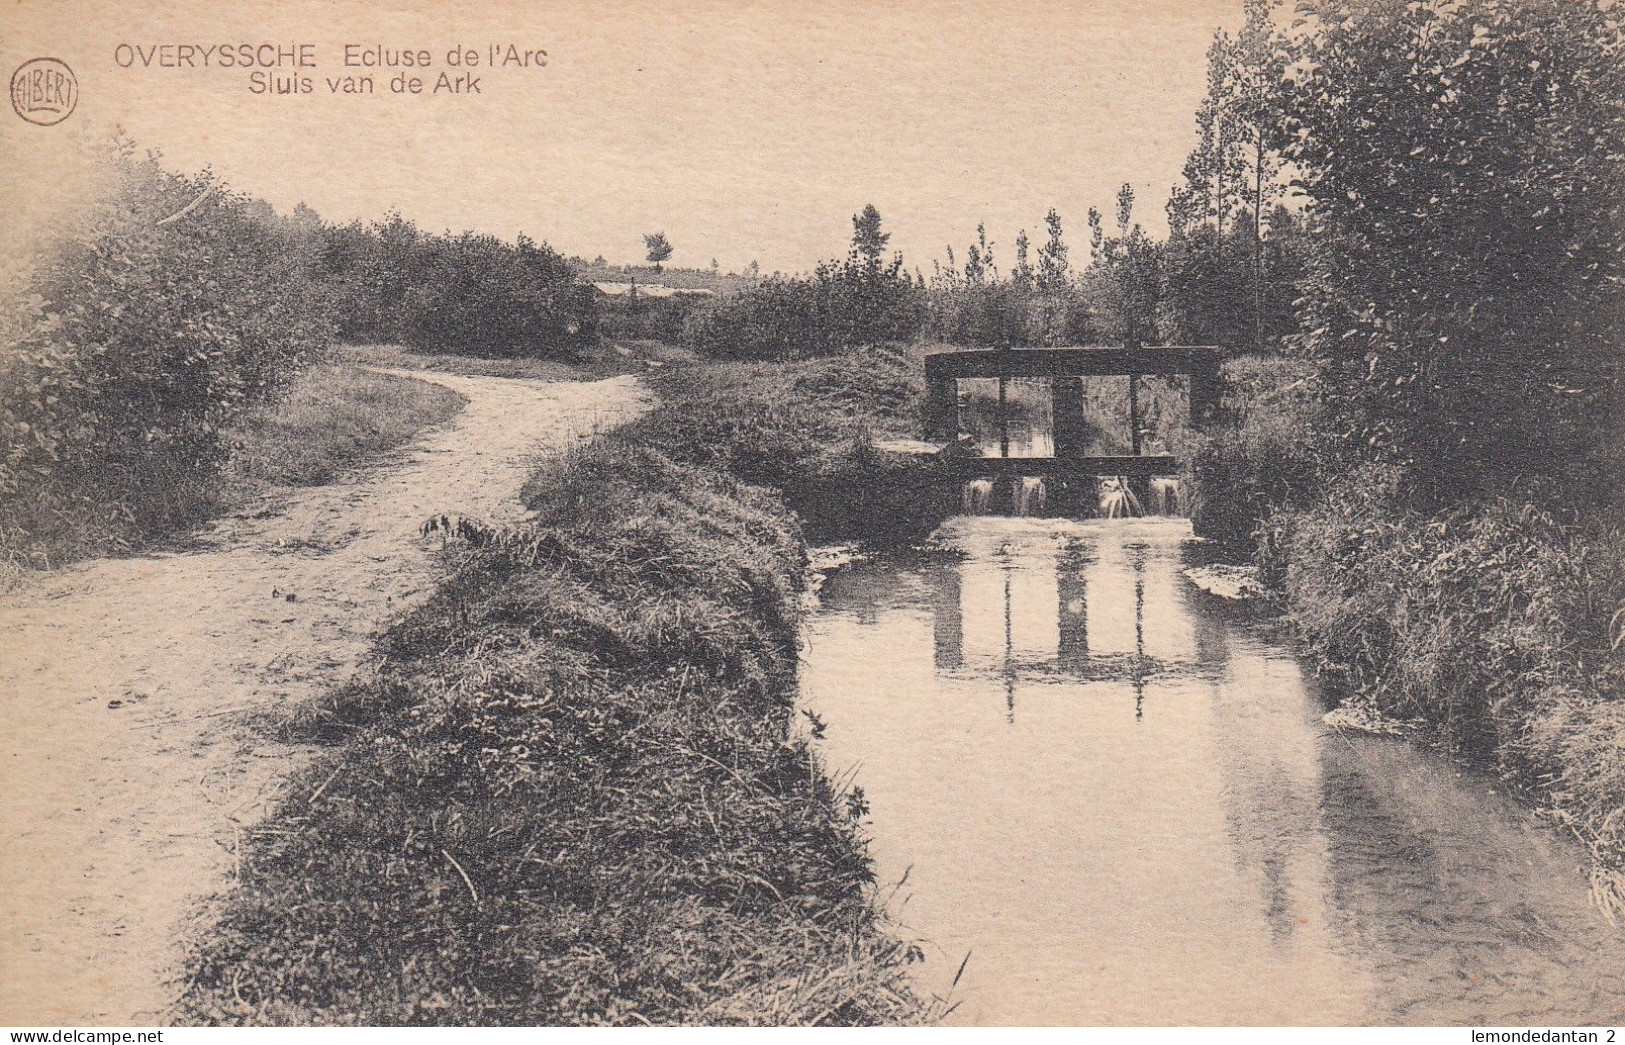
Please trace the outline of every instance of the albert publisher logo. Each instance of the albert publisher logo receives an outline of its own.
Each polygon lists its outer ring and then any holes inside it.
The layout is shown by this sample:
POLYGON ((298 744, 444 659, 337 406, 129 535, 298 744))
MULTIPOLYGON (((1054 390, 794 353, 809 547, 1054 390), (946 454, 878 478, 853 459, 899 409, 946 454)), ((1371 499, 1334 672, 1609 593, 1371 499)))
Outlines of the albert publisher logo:
POLYGON ((24 120, 42 126, 53 126, 66 120, 76 108, 79 96, 79 86, 75 75, 65 62, 52 58, 37 58, 26 62, 15 71, 10 81, 10 97, 15 112, 24 120))

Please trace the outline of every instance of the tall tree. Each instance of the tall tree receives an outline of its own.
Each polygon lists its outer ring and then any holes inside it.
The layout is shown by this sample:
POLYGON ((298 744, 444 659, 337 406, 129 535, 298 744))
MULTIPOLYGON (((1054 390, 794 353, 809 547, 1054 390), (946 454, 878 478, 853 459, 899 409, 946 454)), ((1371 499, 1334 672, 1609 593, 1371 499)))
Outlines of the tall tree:
POLYGON ((670 258, 674 252, 674 248, 667 238, 664 231, 644 235, 647 252, 647 260, 655 266, 656 272, 660 272, 662 264, 670 258))
POLYGON ((1125 183, 1120 188, 1117 199, 1115 235, 1107 235, 1100 211, 1091 207, 1088 217, 1091 233, 1091 264, 1084 277, 1096 311, 1105 325, 1107 334, 1131 348, 1159 342, 1157 318, 1161 297, 1161 250, 1132 218, 1135 195, 1131 185, 1125 183))
POLYGON ((852 217, 853 229, 852 250, 870 266, 878 268, 891 235, 881 231, 881 216, 874 204, 866 204, 861 213, 852 217))
POLYGON ((1589 452, 1607 453, 1609 412, 1620 404, 1625 281, 1625 35, 1606 5, 1565 0, 1473 0, 1449 5, 1388 0, 1302 0, 1301 56, 1292 64, 1287 156, 1308 197, 1317 246, 1314 270, 1305 281, 1303 346, 1318 360, 1350 446, 1410 467, 1415 494, 1438 504, 1518 478, 1546 474, 1589 452))
POLYGON ((1045 221, 1049 236, 1046 242, 1039 250, 1039 265, 1037 281, 1040 290, 1050 294, 1058 294, 1066 291, 1069 275, 1068 248, 1063 238, 1062 218, 1054 208, 1048 211, 1045 221))
POLYGON ((1015 241, 1015 260, 1012 272, 1012 283, 1023 292, 1031 290, 1034 282, 1034 274, 1029 260, 1030 242, 1026 230, 1022 229, 1018 234, 1015 241))

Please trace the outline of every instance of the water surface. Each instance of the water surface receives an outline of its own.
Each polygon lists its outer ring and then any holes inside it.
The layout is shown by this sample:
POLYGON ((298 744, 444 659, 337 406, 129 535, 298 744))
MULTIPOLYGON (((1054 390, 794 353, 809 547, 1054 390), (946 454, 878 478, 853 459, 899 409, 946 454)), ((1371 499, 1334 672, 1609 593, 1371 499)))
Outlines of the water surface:
POLYGON ((1323 723, 1324 699, 1285 643, 1194 588, 1182 575, 1189 527, 1183 520, 952 519, 938 537, 956 556, 874 559, 835 572, 805 632, 804 704, 829 724, 821 750, 835 773, 849 772, 868 798, 880 881, 907 880, 893 905, 905 927, 928 942, 922 984, 943 993, 968 952, 954 1020, 979 1024, 1604 1024, 1625 1022, 1625 930, 1610 928, 1588 901, 1584 853, 1497 790, 1497 782, 1403 741, 1337 732, 1323 723))

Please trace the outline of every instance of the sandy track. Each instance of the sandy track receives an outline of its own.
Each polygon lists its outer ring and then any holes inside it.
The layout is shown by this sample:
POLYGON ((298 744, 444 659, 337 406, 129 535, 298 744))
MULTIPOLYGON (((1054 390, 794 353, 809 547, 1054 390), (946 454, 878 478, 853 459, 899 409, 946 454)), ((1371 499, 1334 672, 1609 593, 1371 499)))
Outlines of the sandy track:
POLYGON ((530 458, 642 410, 645 397, 632 378, 574 384, 417 374, 461 392, 470 402, 458 416, 376 467, 330 486, 293 492, 214 525, 194 551, 87 563, 0 600, 0 689, 7 718, 0 755, 0 1025, 144 1024, 156 1021, 178 991, 182 940, 202 899, 231 886, 237 841, 265 815, 287 776, 309 752, 271 742, 243 723, 242 713, 290 706, 350 677, 387 621, 428 593, 435 578, 431 541, 418 537, 423 520, 444 512, 508 521, 524 514, 517 497, 530 458))

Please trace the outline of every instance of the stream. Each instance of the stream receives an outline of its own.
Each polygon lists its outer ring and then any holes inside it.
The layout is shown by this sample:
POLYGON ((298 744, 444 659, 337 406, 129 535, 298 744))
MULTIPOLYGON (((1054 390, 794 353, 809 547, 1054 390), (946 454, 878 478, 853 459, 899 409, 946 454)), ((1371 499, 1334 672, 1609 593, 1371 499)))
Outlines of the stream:
POLYGON ((921 940, 920 987, 957 1002, 949 1022, 977 1025, 1075 1024, 1595 1025, 1625 1023, 1625 926, 1611 927, 1589 901, 1586 852, 1506 794, 1496 779, 1403 740, 1338 731, 1321 720, 1330 705, 1285 638, 1244 612, 1196 589, 1181 573, 1192 557, 1185 519, 1067 520, 967 517, 949 520, 935 537, 941 552, 861 559, 831 573, 803 633, 803 706, 827 726, 817 749, 833 775, 863 790, 878 880, 903 935, 921 940))

